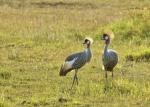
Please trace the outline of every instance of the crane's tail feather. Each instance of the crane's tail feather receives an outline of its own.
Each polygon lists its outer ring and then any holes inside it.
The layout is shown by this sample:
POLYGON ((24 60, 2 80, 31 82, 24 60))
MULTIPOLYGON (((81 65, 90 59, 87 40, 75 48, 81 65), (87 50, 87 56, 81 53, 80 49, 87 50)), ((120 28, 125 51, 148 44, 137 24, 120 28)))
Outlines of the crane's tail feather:
POLYGON ((59 75, 62 76, 66 76, 67 73, 73 69, 66 69, 65 64, 62 64, 60 70, 59 75))
POLYGON ((65 76, 64 71, 64 65, 62 63, 59 74, 61 76, 65 76))

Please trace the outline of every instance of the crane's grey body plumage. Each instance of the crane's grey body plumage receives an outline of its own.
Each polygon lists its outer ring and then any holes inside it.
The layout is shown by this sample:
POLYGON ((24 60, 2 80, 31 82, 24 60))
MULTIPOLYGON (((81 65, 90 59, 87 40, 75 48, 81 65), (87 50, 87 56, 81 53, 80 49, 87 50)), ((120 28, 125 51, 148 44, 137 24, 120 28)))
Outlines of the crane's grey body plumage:
POLYGON ((118 61, 118 55, 116 51, 112 50, 108 50, 104 51, 102 58, 103 57, 102 59, 104 68, 106 71, 113 71, 113 68, 117 65, 118 61))
POLYGON ((71 55, 66 58, 64 64, 62 66, 60 73, 61 76, 64 76, 69 72, 74 69, 79 69, 83 66, 88 62, 91 60, 92 54, 90 48, 86 48, 88 49, 85 49, 85 51, 77 53, 71 55), (71 64, 70 67, 66 67, 67 65, 66 64, 70 65, 69 64, 69 63, 71 64), (74 63, 70 63, 72 60, 73 62, 74 63))

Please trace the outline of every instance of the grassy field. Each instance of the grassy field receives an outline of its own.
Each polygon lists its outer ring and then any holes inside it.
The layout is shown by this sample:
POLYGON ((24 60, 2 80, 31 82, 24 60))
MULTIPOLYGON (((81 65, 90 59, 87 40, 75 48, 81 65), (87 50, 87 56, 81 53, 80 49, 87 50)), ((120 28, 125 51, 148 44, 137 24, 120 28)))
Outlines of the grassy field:
POLYGON ((0 107, 57 107, 61 106, 74 107, 121 107, 150 107, 150 0, 71 0, 0 0, 0 107), (79 72, 79 85, 74 87, 73 90, 69 90, 72 83, 72 78, 75 72, 71 72, 65 77, 59 77, 59 71, 60 67, 66 57, 71 53, 82 51, 85 47, 81 44, 86 36, 92 37, 94 40, 94 44, 92 45, 93 57, 91 62, 82 68, 79 72), (110 46, 112 48, 119 52, 119 63, 114 72, 114 80, 109 75, 109 80, 107 84, 104 77, 104 72, 101 68, 101 57, 104 42, 99 39, 105 29, 111 29, 115 34, 115 38, 110 46))

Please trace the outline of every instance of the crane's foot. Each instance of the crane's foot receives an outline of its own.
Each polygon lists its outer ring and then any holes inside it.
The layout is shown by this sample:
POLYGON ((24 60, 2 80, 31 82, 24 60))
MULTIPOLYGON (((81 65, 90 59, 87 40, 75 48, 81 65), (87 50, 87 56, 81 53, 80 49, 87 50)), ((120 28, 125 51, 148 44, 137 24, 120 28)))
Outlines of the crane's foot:
POLYGON ((79 84, 77 75, 76 77, 76 81, 77 85, 79 84))

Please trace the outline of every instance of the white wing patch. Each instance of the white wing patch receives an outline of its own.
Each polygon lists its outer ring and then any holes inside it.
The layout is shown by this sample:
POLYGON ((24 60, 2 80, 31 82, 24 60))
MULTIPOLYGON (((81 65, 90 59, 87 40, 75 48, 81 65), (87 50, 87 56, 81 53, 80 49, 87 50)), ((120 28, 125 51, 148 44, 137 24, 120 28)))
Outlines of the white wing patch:
POLYGON ((70 61, 66 61, 64 64, 64 68, 67 69, 73 68, 72 67, 72 66, 74 63, 78 58, 77 57, 75 58, 74 59, 70 61))

